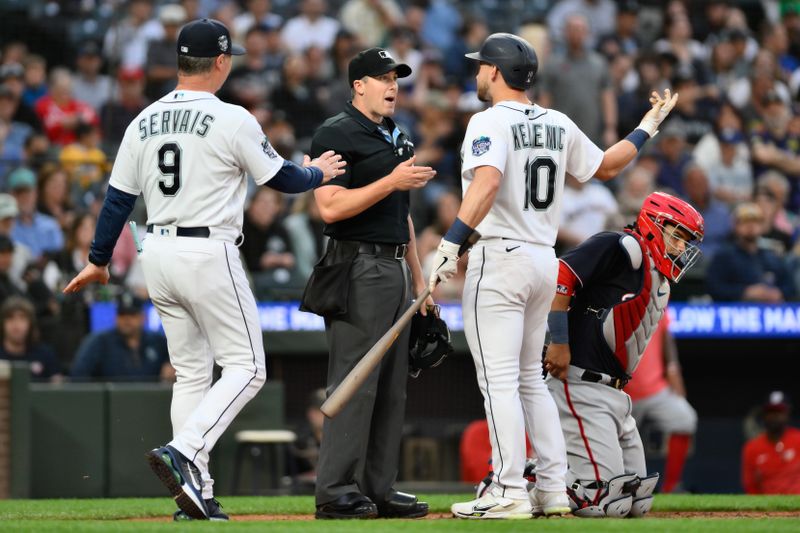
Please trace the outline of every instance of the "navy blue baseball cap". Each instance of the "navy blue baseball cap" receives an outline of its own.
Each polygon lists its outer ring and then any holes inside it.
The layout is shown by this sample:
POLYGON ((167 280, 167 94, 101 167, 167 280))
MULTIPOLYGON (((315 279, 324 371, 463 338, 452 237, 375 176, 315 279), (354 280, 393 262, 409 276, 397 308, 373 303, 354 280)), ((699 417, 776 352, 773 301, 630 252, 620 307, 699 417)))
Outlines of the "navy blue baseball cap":
POLYGON ((224 24, 216 20, 203 18, 187 23, 181 30, 177 42, 177 52, 178 56, 201 57, 215 57, 221 54, 234 55, 245 55, 245 48, 232 43, 229 30, 224 24))

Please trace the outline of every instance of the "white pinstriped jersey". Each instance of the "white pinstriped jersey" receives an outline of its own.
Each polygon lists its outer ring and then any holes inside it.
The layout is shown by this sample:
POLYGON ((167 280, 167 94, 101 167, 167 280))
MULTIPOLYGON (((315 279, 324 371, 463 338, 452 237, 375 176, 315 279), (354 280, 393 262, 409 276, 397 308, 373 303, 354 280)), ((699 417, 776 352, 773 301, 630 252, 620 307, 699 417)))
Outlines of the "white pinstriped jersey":
POLYGON ((554 246, 560 219, 561 202, 566 171, 584 183, 592 177, 602 162, 603 152, 564 114, 554 110, 512 101, 502 101, 490 108, 473 116, 470 120, 462 147, 462 190, 466 192, 474 177, 475 169, 481 166, 493 166, 502 172, 501 184, 491 210, 477 228, 483 237, 502 237, 550 246, 554 246))
POLYGON ((284 161, 273 149, 253 115, 241 107, 222 102, 211 93, 191 91, 173 91, 144 109, 127 128, 110 177, 110 185, 124 192, 137 195, 143 193, 148 212, 148 224, 212 228, 217 234, 235 238, 241 233, 246 187, 246 175, 252 175, 258 185, 264 185, 279 171, 284 161))

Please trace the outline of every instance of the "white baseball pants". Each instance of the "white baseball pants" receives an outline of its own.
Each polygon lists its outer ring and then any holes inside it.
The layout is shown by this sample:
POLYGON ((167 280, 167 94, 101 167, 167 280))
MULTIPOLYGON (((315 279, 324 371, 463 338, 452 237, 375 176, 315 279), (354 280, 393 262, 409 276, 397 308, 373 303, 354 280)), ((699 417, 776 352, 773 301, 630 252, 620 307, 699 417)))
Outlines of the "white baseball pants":
POLYGON ((564 491, 567 466, 565 445, 555 404, 542 378, 542 352, 546 328, 546 318, 555 293, 558 265, 553 248, 513 240, 489 239, 479 241, 470 254, 462 305, 466 337, 475 363, 479 387, 483 395, 492 448, 492 463, 495 474, 494 482, 504 490, 504 496, 512 498, 528 498, 527 485, 523 475, 526 456, 525 433, 526 427, 538 460, 536 473, 538 489, 548 491, 564 491))
POLYGON ((209 454, 218 439, 248 401, 254 397, 266 379, 265 356, 256 303, 240 261, 238 248, 230 242, 205 238, 174 237, 149 234, 143 244, 141 259, 150 297, 160 315, 167 338, 171 364, 176 370, 177 380, 173 388, 171 412, 173 439, 169 444, 195 463, 204 478, 203 498, 213 497, 213 482, 208 469, 209 454), (214 361, 223 369, 220 379, 212 386, 212 374, 214 361))

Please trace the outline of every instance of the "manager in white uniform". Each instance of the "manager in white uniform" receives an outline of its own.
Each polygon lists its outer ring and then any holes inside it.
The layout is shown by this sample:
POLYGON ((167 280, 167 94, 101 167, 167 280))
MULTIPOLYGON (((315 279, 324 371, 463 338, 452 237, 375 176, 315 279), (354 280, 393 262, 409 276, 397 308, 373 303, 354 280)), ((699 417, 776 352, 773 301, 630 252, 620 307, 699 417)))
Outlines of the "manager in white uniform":
POLYGON ((243 108, 222 102, 214 96, 231 72, 231 55, 241 55, 245 51, 232 43, 228 29, 219 21, 204 19, 188 23, 181 31, 177 44, 179 80, 176 89, 146 108, 126 129, 113 169, 89 258, 90 264, 72 280, 63 292, 74 292, 91 282, 108 283, 108 265, 116 242, 139 194, 143 194, 148 214, 148 226, 141 259, 150 297, 159 313, 167 336, 171 362, 177 373, 171 408, 173 439, 166 445, 147 453, 151 467, 172 494, 180 508, 175 518, 228 520, 213 496, 213 482, 208 469, 209 452, 236 415, 261 387, 266 379, 264 348, 255 300, 241 264, 237 247, 240 243, 247 174, 258 183, 290 194, 311 189, 342 173, 344 164, 331 150, 312 161, 306 156, 303 168, 283 159, 274 150, 254 117, 243 108), (212 387, 212 371, 214 362, 223 368, 221 377, 212 387))

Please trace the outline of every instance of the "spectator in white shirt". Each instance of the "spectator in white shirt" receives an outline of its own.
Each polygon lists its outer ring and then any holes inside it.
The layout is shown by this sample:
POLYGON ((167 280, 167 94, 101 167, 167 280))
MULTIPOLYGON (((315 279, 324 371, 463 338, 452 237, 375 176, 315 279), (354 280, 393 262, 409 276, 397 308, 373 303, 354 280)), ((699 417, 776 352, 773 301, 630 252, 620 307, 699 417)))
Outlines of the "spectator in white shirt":
POLYGON ((311 46, 316 46, 326 51, 330 49, 340 28, 339 21, 325 15, 327 4, 324 0, 303 0, 300 14, 288 20, 282 32, 282 40, 290 51, 297 53, 301 53, 311 46))

